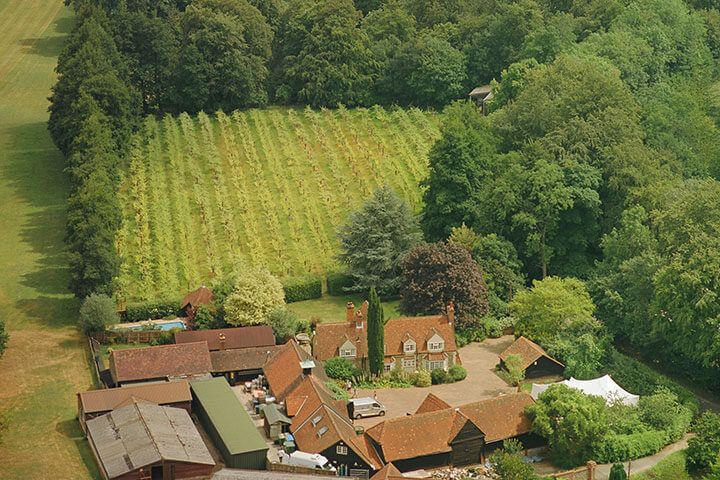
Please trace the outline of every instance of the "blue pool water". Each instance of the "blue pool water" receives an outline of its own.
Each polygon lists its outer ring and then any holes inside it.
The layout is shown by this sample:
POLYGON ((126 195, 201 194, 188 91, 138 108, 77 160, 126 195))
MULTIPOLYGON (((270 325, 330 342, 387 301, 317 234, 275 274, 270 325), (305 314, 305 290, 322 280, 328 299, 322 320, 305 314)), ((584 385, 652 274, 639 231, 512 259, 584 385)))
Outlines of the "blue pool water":
MULTIPOLYGON (((159 324, 154 325, 159 329, 165 331, 175 328, 179 328, 183 330, 186 328, 184 323, 180 321, 175 322, 171 322, 159 324)), ((141 326, 133 326, 129 327, 123 327, 129 330, 141 330, 144 328, 141 326)), ((119 326, 122 328, 122 325, 119 326)))

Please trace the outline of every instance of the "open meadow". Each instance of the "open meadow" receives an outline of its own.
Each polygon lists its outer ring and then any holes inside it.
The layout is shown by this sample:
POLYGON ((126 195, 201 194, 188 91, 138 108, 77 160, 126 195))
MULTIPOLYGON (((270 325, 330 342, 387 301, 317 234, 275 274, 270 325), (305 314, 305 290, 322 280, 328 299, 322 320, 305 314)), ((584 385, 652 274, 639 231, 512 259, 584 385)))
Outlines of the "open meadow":
POLYGON ((10 335, 9 347, 0 361, 0 438, 0 479, 9 480, 98 478, 91 455, 75 417, 76 407, 75 392, 89 387, 92 381, 88 367, 83 338, 75 326, 77 302, 67 290, 68 274, 65 247, 63 243, 67 187, 61 154, 54 146, 46 129, 48 97, 55 76, 53 71, 65 37, 73 21, 62 0, 0 0, 0 152, 0 200, 4 213, 0 219, 0 313, 6 322, 10 335))
POLYGON ((325 110, 274 108, 208 115, 146 118, 142 134, 137 134, 120 192, 125 217, 117 244, 123 260, 120 278, 120 298, 131 301, 178 295, 233 270, 238 265, 266 266, 278 277, 311 273, 322 274, 336 265, 337 227, 378 187, 388 183, 417 210, 423 193, 418 185, 427 173, 427 153, 439 133, 439 115, 415 109, 374 108, 325 110))

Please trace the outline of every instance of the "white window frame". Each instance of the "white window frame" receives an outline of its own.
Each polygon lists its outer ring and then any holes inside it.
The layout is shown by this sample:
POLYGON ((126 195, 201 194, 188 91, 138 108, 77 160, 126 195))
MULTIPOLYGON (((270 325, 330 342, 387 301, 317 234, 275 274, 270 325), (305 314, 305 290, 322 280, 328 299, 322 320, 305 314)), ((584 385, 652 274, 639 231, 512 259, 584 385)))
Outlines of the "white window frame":
POLYGON ((417 368, 417 363, 415 358, 411 358, 407 359, 403 358, 401 364, 403 369, 406 370, 412 369, 413 370, 417 368))
POLYGON ((414 353, 416 350, 416 345, 414 342, 410 341, 405 341, 403 349, 405 353, 414 353))
POLYGON ((340 353, 340 357, 345 358, 355 358, 356 356, 356 349, 341 349, 340 353))
POLYGON ((429 361, 428 364, 429 368, 427 370, 432 371, 436 369, 445 369, 445 361, 443 360, 441 361, 429 361))
POLYGON ((338 445, 336 447, 336 453, 339 455, 347 455, 348 453, 348 446, 338 445))
POLYGON ((384 372, 388 373, 391 372, 393 365, 392 363, 385 363, 384 366, 384 372))
POLYGON ((444 342, 432 342, 434 343, 429 343, 428 347, 429 351, 438 352, 439 352, 443 351, 444 347, 444 342))

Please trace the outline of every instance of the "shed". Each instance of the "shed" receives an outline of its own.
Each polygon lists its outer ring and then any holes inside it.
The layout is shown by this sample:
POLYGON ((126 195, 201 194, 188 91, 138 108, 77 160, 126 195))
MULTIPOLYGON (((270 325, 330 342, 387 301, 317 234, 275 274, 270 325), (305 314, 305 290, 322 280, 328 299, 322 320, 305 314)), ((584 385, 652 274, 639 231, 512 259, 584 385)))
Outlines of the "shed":
POLYGON ((190 382, 193 398, 193 409, 220 452, 227 466, 233 468, 253 469, 260 470, 265 469, 268 446, 247 412, 224 378, 218 377, 208 380, 190 382))
POLYGON ((261 409, 264 419, 264 427, 267 435, 270 439, 275 440, 279 438, 280 434, 288 431, 289 427, 292 422, 290 418, 289 418, 279 410, 278 405, 273 403, 271 404, 262 405, 261 409))
POLYGON ((468 94, 469 98, 479 107, 484 115, 488 115, 488 103, 493 97, 492 87, 489 85, 484 85, 475 88, 468 94))
POLYGON ((265 347, 245 348, 227 350, 210 351, 210 355, 212 363, 212 372, 214 376, 223 375, 231 385, 254 378, 263 373, 263 367, 268 360, 276 352, 281 348, 278 346, 269 346, 265 347))
POLYGON ((87 430, 89 443, 103 478, 107 480, 156 479, 169 480, 210 476, 215 463, 187 411, 177 408, 160 406, 143 402, 135 401, 129 405, 115 410, 110 413, 87 421, 87 430))
POLYGON ((183 299, 181 303, 181 308, 192 321, 194 315, 198 307, 202 305, 209 305, 212 303, 214 296, 212 291, 203 284, 199 288, 187 294, 183 299))
POLYGON ((522 367, 525 373, 525 378, 535 378, 552 375, 562 375, 565 367, 564 365, 547 354, 544 349, 537 344, 526 338, 522 335, 511 345, 499 355, 503 367, 508 356, 513 355, 517 355, 521 357, 522 361, 522 367))

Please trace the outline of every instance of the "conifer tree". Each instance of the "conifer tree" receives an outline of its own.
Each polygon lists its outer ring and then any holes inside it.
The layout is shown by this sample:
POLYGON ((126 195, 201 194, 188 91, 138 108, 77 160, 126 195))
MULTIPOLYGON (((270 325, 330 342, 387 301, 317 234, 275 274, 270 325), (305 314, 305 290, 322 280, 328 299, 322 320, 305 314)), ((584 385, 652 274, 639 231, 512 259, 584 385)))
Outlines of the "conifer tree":
POLYGON ((375 287, 371 287, 369 295, 369 300, 367 322, 367 337, 369 365, 370 373, 377 376, 383 372, 384 362, 384 312, 375 287))

